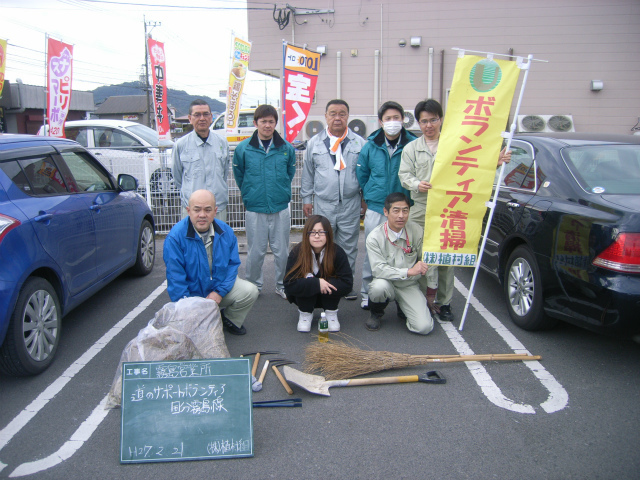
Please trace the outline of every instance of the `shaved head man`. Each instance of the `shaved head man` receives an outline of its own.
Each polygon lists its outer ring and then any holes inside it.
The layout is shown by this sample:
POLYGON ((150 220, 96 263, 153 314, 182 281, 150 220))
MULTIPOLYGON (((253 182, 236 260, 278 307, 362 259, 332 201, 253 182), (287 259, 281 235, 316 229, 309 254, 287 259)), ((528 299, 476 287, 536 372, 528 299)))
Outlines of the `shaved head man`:
POLYGON ((169 296, 174 303, 182 298, 196 296, 203 297, 216 302, 220 309, 222 321, 226 331, 236 335, 244 335, 246 330, 243 324, 248 313, 258 297, 258 290, 254 284, 238 278, 239 257, 237 239, 232 229, 224 222, 215 218, 217 211, 215 196, 208 190, 201 189, 193 192, 189 198, 187 210, 188 216, 176 224, 171 230, 164 243, 163 258, 165 262, 169 296))

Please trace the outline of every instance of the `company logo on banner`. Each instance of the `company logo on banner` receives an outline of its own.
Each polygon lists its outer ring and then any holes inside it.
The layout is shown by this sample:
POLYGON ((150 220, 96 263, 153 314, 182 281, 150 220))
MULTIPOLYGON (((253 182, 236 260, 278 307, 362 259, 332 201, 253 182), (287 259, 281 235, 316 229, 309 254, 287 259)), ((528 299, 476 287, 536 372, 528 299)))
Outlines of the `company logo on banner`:
POLYGON ((5 72, 6 63, 6 59, 7 41, 0 38, 0 96, 1 98, 3 88, 5 72))
POLYGON ((154 101, 156 124, 156 128, 160 140, 170 140, 170 124, 167 105, 166 70, 164 47, 163 43, 156 41, 148 37, 148 49, 151 61, 153 84, 152 88, 154 101))
POLYGON ((429 190, 425 222, 425 234, 423 244, 423 261, 428 264, 473 267, 476 263, 483 219, 486 212, 486 203, 491 195, 498 157, 502 143, 501 134, 506 126, 519 71, 515 62, 489 59, 468 55, 457 59, 448 106, 431 179, 433 188, 429 190))
POLYGON ((251 43, 236 37, 234 38, 233 57, 232 65, 229 77, 229 84, 227 96, 227 108, 225 116, 226 133, 228 141, 240 141, 248 137, 238 137, 238 119, 241 102, 241 97, 248 68, 251 47, 251 43))
POLYGON ((284 100, 286 124, 286 140, 292 142, 299 133, 307 118, 315 92, 319 72, 320 54, 289 45, 285 48, 284 63, 284 100))
POLYGON ((72 87, 72 67, 73 47, 48 37, 47 68, 48 83, 47 100, 47 112, 49 128, 49 136, 64 137, 64 123, 68 114, 70 104, 72 87))

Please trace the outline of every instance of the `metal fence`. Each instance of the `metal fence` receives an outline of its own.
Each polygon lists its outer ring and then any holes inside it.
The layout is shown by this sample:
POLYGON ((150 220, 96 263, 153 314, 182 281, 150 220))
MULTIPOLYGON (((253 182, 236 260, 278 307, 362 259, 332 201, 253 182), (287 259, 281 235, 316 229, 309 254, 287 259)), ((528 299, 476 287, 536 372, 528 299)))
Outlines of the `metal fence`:
MULTIPOLYGON (((176 190, 171 171, 171 157, 167 152, 138 154, 120 151, 108 151, 102 148, 102 154, 97 157, 106 168, 116 177, 121 173, 127 173, 137 178, 139 182, 139 188, 138 193, 145 197, 153 212, 156 225, 156 232, 160 234, 167 234, 172 226, 180 220, 182 212, 179 195, 176 190)), ((232 170, 231 161, 228 175, 229 203, 227 209, 227 223, 236 231, 245 231, 245 209, 238 186, 236 185, 232 170)), ((292 185, 292 200, 290 204, 292 228, 303 228, 305 220, 300 193, 301 176, 304 152, 296 150, 296 172, 292 185)))

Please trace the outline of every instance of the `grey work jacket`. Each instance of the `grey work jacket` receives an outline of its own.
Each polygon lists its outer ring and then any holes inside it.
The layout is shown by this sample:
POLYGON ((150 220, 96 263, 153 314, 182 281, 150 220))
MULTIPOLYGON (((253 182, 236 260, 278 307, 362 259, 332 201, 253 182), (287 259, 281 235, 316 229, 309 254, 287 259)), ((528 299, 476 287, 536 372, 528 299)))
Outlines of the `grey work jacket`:
POLYGON ((302 174, 300 194, 302 198, 303 204, 312 204, 314 196, 324 202, 336 204, 341 200, 347 201, 360 196, 360 188, 356 174, 356 166, 359 154, 365 143, 364 139, 350 130, 347 134, 348 143, 342 152, 346 168, 339 172, 334 169, 334 162, 324 141, 328 138, 326 129, 310 139, 307 145, 302 174))
POLYGON ((206 142, 201 141, 203 140, 193 131, 179 139, 173 149, 172 156, 173 162, 172 171, 175 183, 180 192, 181 200, 184 207, 188 206, 189 198, 194 191, 205 189, 213 193, 215 197, 218 210, 222 210, 227 207, 229 195, 227 181, 229 169, 229 148, 226 140, 210 132, 206 142))

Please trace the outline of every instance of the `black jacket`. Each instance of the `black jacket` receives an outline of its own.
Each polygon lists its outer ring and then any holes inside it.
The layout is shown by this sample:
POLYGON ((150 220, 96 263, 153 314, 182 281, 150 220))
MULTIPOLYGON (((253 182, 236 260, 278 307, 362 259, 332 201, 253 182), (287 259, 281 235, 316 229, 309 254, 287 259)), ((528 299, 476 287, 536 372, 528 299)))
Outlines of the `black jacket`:
MULTIPOLYGON (((285 292, 290 302, 292 302, 291 297, 311 297, 320 294, 320 287, 319 276, 304 278, 292 278, 289 272, 295 263, 300 252, 301 244, 297 244, 292 248, 288 258, 284 283, 285 292)), ((342 297, 350 293, 353 285, 353 276, 346 253, 339 245, 335 244, 334 277, 324 279, 337 288, 337 290, 331 294, 342 297)))

